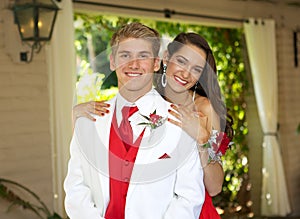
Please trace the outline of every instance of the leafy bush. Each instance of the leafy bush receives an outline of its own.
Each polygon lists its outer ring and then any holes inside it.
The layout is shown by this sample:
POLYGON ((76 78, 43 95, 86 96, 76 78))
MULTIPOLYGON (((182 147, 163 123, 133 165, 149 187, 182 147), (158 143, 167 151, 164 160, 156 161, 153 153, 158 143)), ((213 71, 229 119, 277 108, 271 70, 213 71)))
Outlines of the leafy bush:
POLYGON ((32 212, 39 218, 44 219, 44 218, 49 219, 62 219, 62 217, 56 213, 55 212, 51 212, 45 204, 40 198, 38 195, 28 188, 14 181, 2 178, 0 178, 0 197, 5 200, 11 203, 11 204, 8 210, 11 210, 13 206, 19 206, 26 210, 28 210, 32 212), (24 200, 26 199, 20 197, 23 196, 29 197, 26 195, 29 195, 31 199, 34 199, 32 201, 24 200), (15 193, 19 193, 21 195, 18 195, 15 193))

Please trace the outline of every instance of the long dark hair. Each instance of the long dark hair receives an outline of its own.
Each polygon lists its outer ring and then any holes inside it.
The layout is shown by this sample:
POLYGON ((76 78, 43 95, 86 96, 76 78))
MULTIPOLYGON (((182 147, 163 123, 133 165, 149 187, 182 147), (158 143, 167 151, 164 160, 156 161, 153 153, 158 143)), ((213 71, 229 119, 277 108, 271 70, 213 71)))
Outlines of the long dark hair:
MULTIPOLYGON (((221 90, 217 78, 217 72, 215 60, 211 49, 207 41, 203 37, 198 34, 189 32, 191 33, 182 33, 178 34, 172 42, 168 44, 167 49, 169 56, 169 58, 181 48, 185 45, 190 44, 196 46, 201 49, 206 53, 206 63, 202 73, 196 84, 189 89, 195 92, 201 96, 206 97, 209 99, 215 111, 220 117, 220 122, 221 130, 224 130, 227 135, 231 140, 233 137, 233 127, 232 129, 233 122, 233 118, 229 115, 224 102, 222 99, 221 90)), ((154 79, 154 84, 156 88, 160 94, 164 95, 164 89, 161 83, 162 65, 159 72, 155 74, 154 79)))

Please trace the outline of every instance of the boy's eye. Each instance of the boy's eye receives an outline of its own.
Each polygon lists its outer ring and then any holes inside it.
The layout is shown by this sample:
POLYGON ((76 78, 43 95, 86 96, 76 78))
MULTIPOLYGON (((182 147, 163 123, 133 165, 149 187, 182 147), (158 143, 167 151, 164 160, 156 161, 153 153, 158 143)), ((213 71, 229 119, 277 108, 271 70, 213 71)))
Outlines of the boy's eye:
POLYGON ((139 58, 144 59, 149 58, 151 56, 148 54, 141 54, 140 53, 139 58))
POLYGON ((130 56, 127 54, 121 54, 120 57, 122 58, 126 58, 130 56))

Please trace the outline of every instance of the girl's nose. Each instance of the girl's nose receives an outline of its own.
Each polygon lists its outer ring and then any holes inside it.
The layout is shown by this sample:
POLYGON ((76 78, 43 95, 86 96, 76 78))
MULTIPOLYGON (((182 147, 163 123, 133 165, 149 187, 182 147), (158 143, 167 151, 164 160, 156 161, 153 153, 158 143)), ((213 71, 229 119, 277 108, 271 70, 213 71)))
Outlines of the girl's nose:
POLYGON ((182 70, 182 75, 184 78, 188 78, 190 75, 189 69, 185 68, 183 69, 182 70))

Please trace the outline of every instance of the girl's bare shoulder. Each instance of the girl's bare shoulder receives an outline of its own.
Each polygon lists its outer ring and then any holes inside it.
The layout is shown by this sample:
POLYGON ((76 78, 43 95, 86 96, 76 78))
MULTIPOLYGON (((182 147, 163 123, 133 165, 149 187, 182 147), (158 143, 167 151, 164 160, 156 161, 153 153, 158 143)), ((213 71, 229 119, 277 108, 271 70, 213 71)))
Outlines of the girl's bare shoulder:
POLYGON ((196 96, 195 101, 194 101, 196 105, 198 108, 203 110, 205 109, 210 110, 211 108, 211 104, 208 98, 206 97, 200 96, 196 96))

